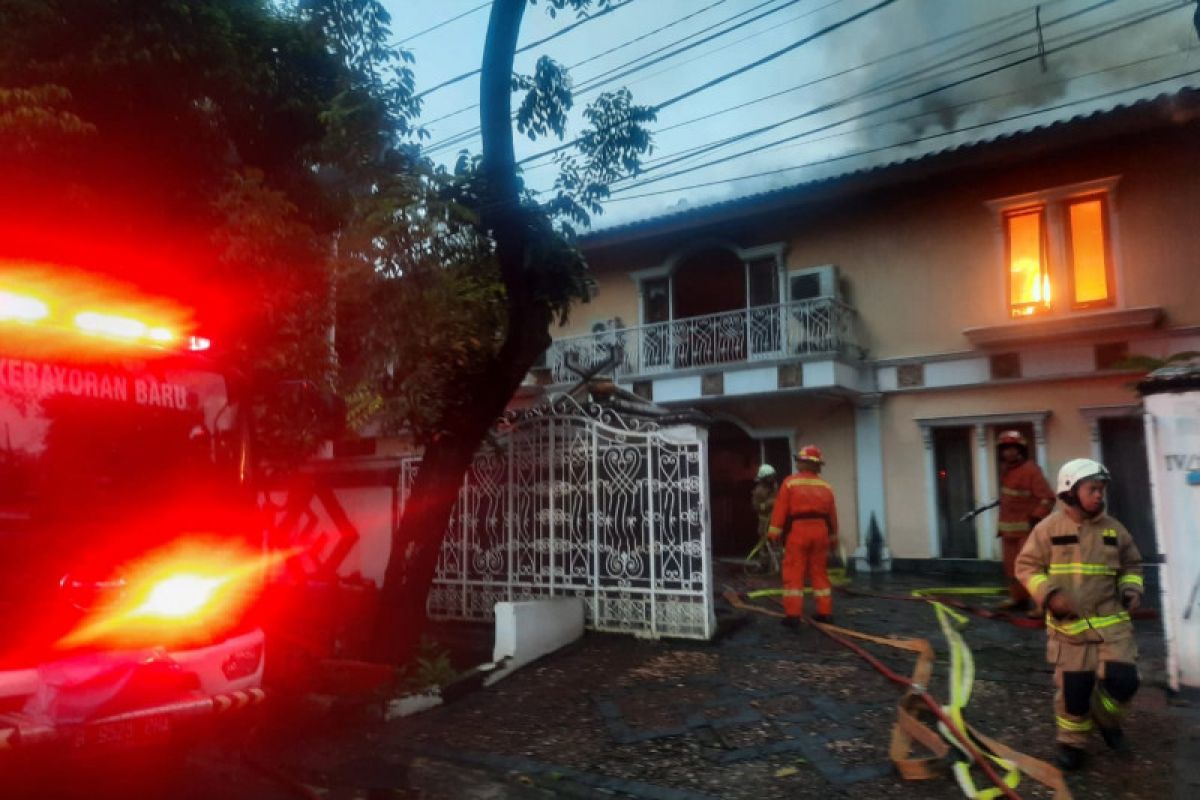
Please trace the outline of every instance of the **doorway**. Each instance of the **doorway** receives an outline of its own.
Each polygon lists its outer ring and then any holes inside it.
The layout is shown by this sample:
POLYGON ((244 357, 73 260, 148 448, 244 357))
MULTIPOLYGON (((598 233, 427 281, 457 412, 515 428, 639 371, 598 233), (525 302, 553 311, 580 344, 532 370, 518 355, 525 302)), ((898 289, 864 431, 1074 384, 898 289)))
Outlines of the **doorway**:
POLYGON ((1106 495, 1107 511, 1129 530, 1144 559, 1157 559, 1156 539, 1152 509, 1143 422, 1139 416, 1103 418, 1099 420, 1101 459, 1113 477, 1106 495))
POLYGON ((976 507, 972 450, 973 427, 964 426, 936 427, 932 429, 940 554, 943 558, 978 558, 978 548, 974 521, 959 521, 963 515, 976 507))
POLYGON ((760 443, 732 422, 718 421, 709 429, 709 475, 713 554, 719 556, 746 556, 757 542, 757 518, 751 503, 751 494, 761 455, 760 443))

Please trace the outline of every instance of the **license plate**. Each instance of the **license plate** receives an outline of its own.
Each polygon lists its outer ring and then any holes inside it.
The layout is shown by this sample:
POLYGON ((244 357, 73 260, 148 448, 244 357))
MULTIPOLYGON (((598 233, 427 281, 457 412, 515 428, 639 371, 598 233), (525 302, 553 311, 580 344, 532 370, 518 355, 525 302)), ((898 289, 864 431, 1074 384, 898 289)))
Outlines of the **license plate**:
POLYGON ((77 730, 72 740, 72 746, 77 749, 139 746, 147 743, 160 742, 170 736, 170 718, 166 715, 150 715, 148 716, 89 725, 77 730))

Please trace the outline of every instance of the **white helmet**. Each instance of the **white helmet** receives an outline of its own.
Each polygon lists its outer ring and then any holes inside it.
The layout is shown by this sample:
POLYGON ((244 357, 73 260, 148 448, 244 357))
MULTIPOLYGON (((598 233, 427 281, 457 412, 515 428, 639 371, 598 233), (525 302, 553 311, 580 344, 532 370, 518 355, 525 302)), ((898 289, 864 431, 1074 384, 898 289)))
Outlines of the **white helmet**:
POLYGON ((1079 482, 1088 479, 1100 479, 1108 482, 1111 478, 1107 469, 1100 463, 1094 460, 1086 458, 1078 458, 1066 462, 1059 470, 1056 487, 1056 492, 1061 495, 1070 493, 1079 482))
POLYGON ((759 469, 756 476, 756 480, 762 480, 776 476, 776 470, 769 464, 762 464, 759 469))

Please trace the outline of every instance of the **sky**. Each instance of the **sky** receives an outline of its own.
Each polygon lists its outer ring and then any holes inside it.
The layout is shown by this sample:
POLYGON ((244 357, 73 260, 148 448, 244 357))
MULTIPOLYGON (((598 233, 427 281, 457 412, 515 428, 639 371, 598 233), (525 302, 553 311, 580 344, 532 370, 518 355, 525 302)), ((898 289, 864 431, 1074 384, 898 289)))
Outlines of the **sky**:
MULTIPOLYGON (((582 109, 602 93, 628 87, 636 103, 660 107, 651 127, 655 146, 638 177, 616 184, 603 214, 593 219, 594 231, 918 155, 1200 84, 1200 39, 1192 23, 1195 0, 728 0, 614 0, 615 9, 582 22, 571 13, 550 17, 545 0, 527 8, 521 33, 515 71, 530 74, 541 55, 568 66, 577 98, 569 138, 583 129, 582 109)), ((429 156, 450 166, 462 148, 478 154, 478 74, 447 83, 480 67, 490 4, 479 0, 386 0, 396 43, 412 51, 429 156)), ((556 174, 552 158, 537 156, 560 142, 517 138, 517 152, 528 187, 548 191, 556 174)))

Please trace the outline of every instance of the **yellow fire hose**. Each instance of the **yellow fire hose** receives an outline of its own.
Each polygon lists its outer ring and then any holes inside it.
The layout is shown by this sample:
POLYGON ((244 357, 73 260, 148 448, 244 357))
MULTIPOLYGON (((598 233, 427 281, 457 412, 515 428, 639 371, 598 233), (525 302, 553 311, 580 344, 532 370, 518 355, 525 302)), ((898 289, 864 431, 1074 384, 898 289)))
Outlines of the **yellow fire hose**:
MULTIPOLYGON (((966 722, 963 713, 969 700, 974 681, 973 657, 958 629, 967 623, 967 617, 925 595, 945 595, 994 594, 1001 590, 988 587, 981 589, 969 588, 917 590, 913 594, 933 604, 942 631, 951 648, 950 703, 938 706, 927 689, 933 669, 934 651, 928 640, 878 637, 841 627, 811 622, 818 630, 858 653, 884 674, 909 687, 897 704, 897 720, 892 729, 889 756, 903 777, 909 780, 926 780, 941 774, 952 746, 969 760, 957 760, 951 768, 966 797, 988 800, 999 797, 1018 798, 1016 791, 1022 773, 1051 789, 1056 800, 1072 800, 1060 770, 1045 762, 1015 750, 987 736, 966 722), (847 641, 845 636, 915 653, 917 661, 910 679, 898 676, 863 649, 847 641), (971 773, 972 760, 979 765, 996 785, 992 788, 977 789, 971 773), (923 706, 929 706, 939 719, 936 730, 918 718, 923 706), (920 757, 911 755, 914 742, 919 743, 933 755, 920 757)), ((727 590, 723 596, 733 607, 780 618, 782 612, 745 602, 739 594, 727 590)), ((772 595, 774 590, 750 594, 758 597, 772 595)))

